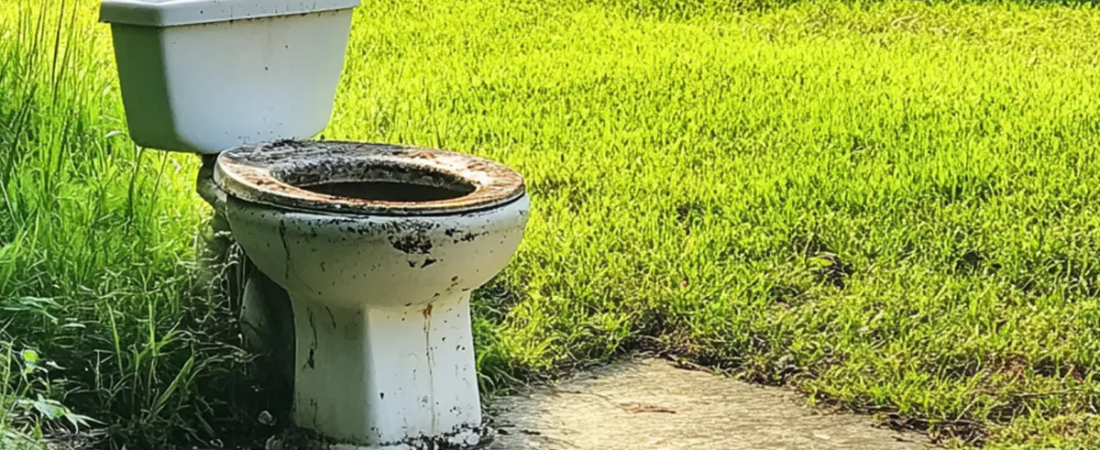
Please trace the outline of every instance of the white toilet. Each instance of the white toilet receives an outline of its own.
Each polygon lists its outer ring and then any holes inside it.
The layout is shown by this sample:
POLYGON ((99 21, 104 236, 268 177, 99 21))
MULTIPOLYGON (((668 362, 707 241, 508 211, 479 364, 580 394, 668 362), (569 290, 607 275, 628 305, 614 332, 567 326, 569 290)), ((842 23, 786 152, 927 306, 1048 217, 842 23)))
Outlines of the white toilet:
MULTIPOLYGON (((216 208, 223 208, 234 237, 260 271, 289 294, 293 308, 294 348, 294 429, 272 440, 271 448, 350 449, 357 450, 455 448, 477 445, 483 432, 470 319, 470 294, 508 265, 522 238, 530 206, 520 174, 491 161, 454 152, 365 143, 305 141, 322 131, 330 120, 356 0, 103 0, 100 19, 111 24, 130 134, 136 143, 151 148, 208 155, 214 183, 200 179, 200 190, 216 208)), ((257 315, 276 322, 289 313, 275 309, 257 315)), ((252 298, 252 308, 266 309, 268 298, 252 298)))
POLYGON ((530 206, 521 177, 508 168, 482 158, 445 151, 347 142, 283 142, 238 148, 221 154, 214 179, 228 195, 226 214, 237 241, 265 274, 289 291, 294 308, 296 339, 294 423, 346 449, 419 449, 467 447, 479 443, 482 422, 472 338, 469 300, 472 290, 486 283, 507 265, 521 242, 530 206))

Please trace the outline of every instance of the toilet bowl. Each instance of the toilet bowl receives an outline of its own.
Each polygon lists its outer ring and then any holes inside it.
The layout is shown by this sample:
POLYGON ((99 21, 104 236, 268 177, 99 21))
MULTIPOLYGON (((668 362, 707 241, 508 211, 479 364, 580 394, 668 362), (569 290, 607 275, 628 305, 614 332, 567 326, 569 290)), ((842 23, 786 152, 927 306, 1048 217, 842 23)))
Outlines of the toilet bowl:
POLYGON ((469 305, 471 292, 494 277, 510 262, 522 239, 530 207, 521 176, 507 167, 478 157, 446 151, 350 142, 287 141, 241 147, 220 154, 214 179, 226 195, 225 213, 236 240, 259 269, 291 295, 295 336, 294 431, 273 442, 272 448, 300 448, 303 436, 313 448, 362 450, 452 448, 476 445, 482 437, 482 423, 469 305))

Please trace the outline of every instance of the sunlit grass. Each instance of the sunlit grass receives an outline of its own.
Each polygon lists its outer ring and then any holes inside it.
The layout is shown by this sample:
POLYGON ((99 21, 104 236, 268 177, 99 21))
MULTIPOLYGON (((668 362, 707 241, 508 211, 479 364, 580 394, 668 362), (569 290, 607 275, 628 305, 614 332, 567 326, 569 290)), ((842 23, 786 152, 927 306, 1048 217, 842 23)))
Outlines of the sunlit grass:
MULTIPOLYGON (((1029 5, 1022 2, 726 2, 367 0, 359 12, 329 137, 443 147, 493 157, 525 173, 536 209, 516 263, 479 297, 477 324, 479 367, 488 387, 500 388, 642 348, 668 351, 755 381, 796 385, 813 399, 883 414, 896 425, 931 430, 995 448, 1096 447, 1100 364, 1100 214, 1097 210, 1100 131, 1100 12, 1083 3, 1029 5)), ((74 16, 1 7, 0 70, 0 135, 7 214, 0 214, 0 259, 0 301, 33 295, 59 302, 48 316, 25 310, 4 334, 66 367, 66 405, 116 426, 116 442, 154 442, 169 435, 212 439, 200 424, 218 410, 198 389, 234 374, 236 353, 202 334, 220 311, 195 266, 192 242, 208 212, 192 192, 193 157, 134 151, 124 131, 106 29, 93 24, 94 2, 84 1, 74 16), (55 52, 56 30, 67 45, 55 52)))

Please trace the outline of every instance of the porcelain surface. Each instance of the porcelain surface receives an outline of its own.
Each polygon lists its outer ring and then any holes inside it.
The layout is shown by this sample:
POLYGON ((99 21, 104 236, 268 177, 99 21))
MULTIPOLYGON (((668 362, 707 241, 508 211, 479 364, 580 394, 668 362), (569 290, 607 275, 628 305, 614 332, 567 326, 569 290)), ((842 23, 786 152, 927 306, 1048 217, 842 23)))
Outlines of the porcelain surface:
MULTIPOLYGON (((460 208, 452 215, 436 209, 430 214, 391 215, 349 214, 284 208, 238 198, 238 191, 229 189, 225 211, 236 240, 259 269, 289 293, 293 306, 295 337, 294 423, 309 434, 314 449, 427 449, 464 447, 478 444, 483 429, 470 314, 470 293, 497 275, 512 259, 522 239, 531 207, 529 198, 523 193, 491 203, 492 207, 474 210, 460 208)), ((283 448, 294 439, 286 437, 276 441, 271 448, 283 448)))

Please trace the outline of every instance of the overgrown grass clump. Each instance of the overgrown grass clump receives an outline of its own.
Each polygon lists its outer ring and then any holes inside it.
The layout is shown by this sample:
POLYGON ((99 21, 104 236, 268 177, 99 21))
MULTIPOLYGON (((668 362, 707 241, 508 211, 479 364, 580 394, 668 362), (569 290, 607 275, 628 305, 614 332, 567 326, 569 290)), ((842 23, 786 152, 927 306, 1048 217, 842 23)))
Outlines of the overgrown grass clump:
MULTIPOLYGON (((517 260, 476 302, 479 367, 488 387, 500 388, 643 348, 668 352, 754 381, 796 385, 813 399, 882 414, 890 423, 989 448, 1100 447, 1100 360, 1100 213, 1098 207, 1100 123, 1100 12, 1086 2, 742 2, 611 0, 500 1, 367 0, 358 13, 335 116, 326 137, 452 148, 494 158, 525 173, 536 209, 517 260)), ((228 323, 222 298, 200 271, 193 242, 208 212, 192 192, 193 157, 137 150, 126 139, 106 29, 93 23, 95 2, 83 1, 76 8, 40 10, 29 2, 0 5, 0 142, 4 214, 0 214, 0 302, 20 310, 0 317, 4 338, 59 363, 44 394, 112 427, 114 444, 218 438, 230 407, 205 390, 224 389, 245 364, 218 329, 228 323)))
POLYGON ((70 441, 72 432, 93 429, 107 432, 113 444, 155 448, 168 440, 214 439, 214 430, 236 422, 227 406, 247 357, 232 345, 231 328, 217 326, 228 320, 217 283, 201 269, 197 255, 199 231, 207 213, 193 193, 194 158, 138 149, 126 137, 108 31, 95 23, 98 1, 43 2, 22 0, 0 4, 0 181, 0 344, 16 356, 0 365, 0 372, 9 369, 8 383, 0 386, 0 408, 14 434, 42 429, 70 441), (94 422, 70 422, 79 415, 89 416, 94 422))

